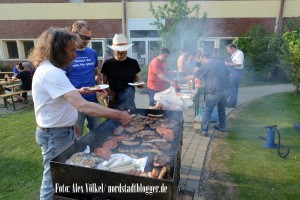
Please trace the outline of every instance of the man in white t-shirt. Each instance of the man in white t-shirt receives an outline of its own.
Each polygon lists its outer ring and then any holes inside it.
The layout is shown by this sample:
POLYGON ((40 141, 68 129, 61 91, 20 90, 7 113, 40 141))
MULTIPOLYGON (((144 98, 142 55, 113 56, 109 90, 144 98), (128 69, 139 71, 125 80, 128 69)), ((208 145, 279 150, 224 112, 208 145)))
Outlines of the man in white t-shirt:
POLYGON ((39 37, 35 46, 29 56, 29 60, 36 69, 32 82, 32 95, 34 103, 34 108, 37 126, 35 134, 37 143, 40 145, 42 153, 44 169, 42 183, 40 191, 40 200, 47 200, 53 199, 54 188, 53 187, 50 168, 50 160, 61 151, 73 143, 75 138, 74 126, 78 117, 78 111, 94 117, 101 117, 110 118, 118 121, 124 125, 129 124, 132 118, 127 111, 120 111, 107 108, 96 103, 85 100, 81 94, 90 94, 91 92, 88 87, 84 87, 77 89, 73 86, 66 75, 64 70, 76 58, 76 36, 72 34, 64 29, 54 28, 50 28, 42 33, 39 37))
POLYGON ((238 91, 240 80, 244 70, 243 71, 244 65, 244 54, 241 50, 237 49, 236 45, 232 44, 230 44, 226 46, 226 48, 227 52, 231 54, 231 63, 230 61, 226 61, 225 64, 229 69, 230 73, 230 80, 232 89, 232 93, 230 97, 229 98, 227 106, 229 108, 235 108, 237 104, 238 95, 238 91))

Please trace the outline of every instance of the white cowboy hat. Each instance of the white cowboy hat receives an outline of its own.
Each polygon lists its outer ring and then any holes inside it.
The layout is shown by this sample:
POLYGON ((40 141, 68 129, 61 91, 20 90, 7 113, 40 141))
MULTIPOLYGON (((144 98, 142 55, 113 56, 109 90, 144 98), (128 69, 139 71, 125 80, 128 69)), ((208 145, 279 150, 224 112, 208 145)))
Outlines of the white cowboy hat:
POLYGON ((113 44, 111 46, 107 45, 107 46, 113 50, 120 51, 126 51, 130 48, 131 48, 133 44, 128 44, 126 37, 122 34, 115 34, 113 40, 113 44))

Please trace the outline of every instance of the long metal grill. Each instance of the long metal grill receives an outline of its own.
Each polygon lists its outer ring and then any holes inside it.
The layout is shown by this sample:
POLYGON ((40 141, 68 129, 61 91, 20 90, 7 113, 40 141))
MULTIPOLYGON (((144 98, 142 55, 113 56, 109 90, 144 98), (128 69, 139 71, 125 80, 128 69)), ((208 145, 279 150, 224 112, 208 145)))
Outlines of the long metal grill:
MULTIPOLYGON (((86 190, 74 192, 73 187, 70 192, 61 191, 57 191, 54 196, 55 199, 62 199, 66 198, 73 199, 100 199, 121 200, 144 199, 150 199, 173 200, 178 198, 178 187, 180 176, 180 164, 183 126, 183 117, 181 111, 150 110, 146 109, 135 109, 135 115, 148 116, 148 114, 159 115, 163 115, 163 118, 169 118, 176 121, 177 125, 173 128, 175 137, 171 144, 172 146, 170 150, 162 151, 169 155, 171 159, 170 164, 172 169, 170 179, 160 179, 126 174, 78 166, 66 164, 65 161, 73 155, 74 153, 81 152, 88 146, 93 150, 100 146, 113 132, 119 124, 112 120, 107 120, 80 140, 76 142, 62 152, 52 160, 51 159, 50 164, 54 186, 68 186, 72 187, 77 186, 86 186, 86 184, 92 184, 99 186, 104 185, 106 189, 112 186, 133 186, 142 186, 140 189, 144 188, 143 192, 139 191, 131 192, 133 191, 117 191, 113 192, 105 191, 92 191, 86 192, 86 190), (145 189, 150 187, 162 189, 162 187, 166 189, 162 191, 149 193, 145 189)), ((149 158, 144 171, 151 171, 153 160, 149 158)), ((148 157, 152 158, 156 155, 148 152, 148 157)), ((146 127, 145 129, 151 129, 151 127, 146 127)))

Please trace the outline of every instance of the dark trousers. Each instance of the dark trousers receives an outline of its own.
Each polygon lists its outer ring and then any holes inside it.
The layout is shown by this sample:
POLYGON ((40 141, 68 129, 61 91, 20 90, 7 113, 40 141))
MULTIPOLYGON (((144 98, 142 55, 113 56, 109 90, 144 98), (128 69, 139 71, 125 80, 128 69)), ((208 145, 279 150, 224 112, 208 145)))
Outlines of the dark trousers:
POLYGON ((238 98, 238 91, 241 77, 243 73, 243 69, 239 69, 233 68, 234 69, 230 69, 231 74, 230 79, 231 86, 232 92, 229 98, 228 102, 228 106, 232 107, 236 107, 238 98))
POLYGON ((132 110, 136 109, 135 102, 135 87, 131 86, 128 86, 119 92, 116 92, 112 90, 109 88, 109 106, 107 107, 120 110, 132 110))
POLYGON ((148 89, 149 101, 149 106, 155 106, 156 105, 156 101, 154 100, 154 96, 157 91, 153 90, 149 88, 146 89, 148 89))

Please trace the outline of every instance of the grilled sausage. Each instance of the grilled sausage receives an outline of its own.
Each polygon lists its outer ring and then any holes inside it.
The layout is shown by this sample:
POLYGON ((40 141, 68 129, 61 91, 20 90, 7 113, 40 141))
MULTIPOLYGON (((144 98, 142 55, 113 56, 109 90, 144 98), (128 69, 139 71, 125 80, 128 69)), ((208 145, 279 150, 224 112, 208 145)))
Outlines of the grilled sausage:
POLYGON ((163 179, 165 177, 167 170, 167 168, 165 167, 163 167, 160 172, 158 178, 159 179, 163 179))

